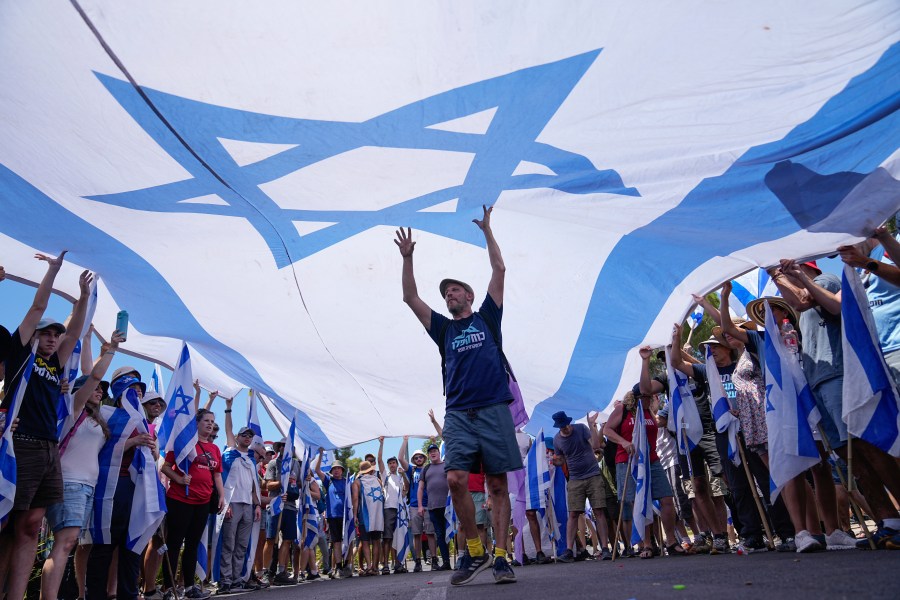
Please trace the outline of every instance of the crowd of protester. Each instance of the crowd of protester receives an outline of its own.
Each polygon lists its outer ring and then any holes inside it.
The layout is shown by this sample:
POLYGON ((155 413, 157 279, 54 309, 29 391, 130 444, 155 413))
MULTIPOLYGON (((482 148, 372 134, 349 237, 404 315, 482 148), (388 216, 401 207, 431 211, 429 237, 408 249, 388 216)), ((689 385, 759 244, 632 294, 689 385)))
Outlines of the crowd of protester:
MULTIPOLYGON (((121 367, 105 380, 112 358, 125 340, 117 330, 93 360, 90 333, 82 341, 80 377, 67 382, 64 370, 83 328, 91 273, 80 276, 81 294, 66 325, 44 315, 63 256, 36 255, 49 266, 23 321, 12 334, 3 328, 4 410, 22 376, 22 368, 36 343, 34 366, 16 420, 10 424, 18 469, 14 505, 0 535, 0 597, 22 598, 34 567, 38 532, 45 526, 52 532, 52 549, 41 567, 41 598, 61 598, 60 585, 73 555, 78 598, 198 598, 310 581, 454 569, 450 545, 458 549, 457 568, 473 545, 447 523, 448 473, 438 441, 444 430, 430 412, 438 437, 409 454, 409 438, 405 436, 397 456, 383 461, 384 437, 376 455, 367 455, 353 474, 338 460, 323 467, 323 450, 307 466, 294 456, 283 488, 284 441, 259 443, 252 428, 232 423, 232 400, 225 398, 224 445, 219 446, 217 417, 210 409, 216 393, 201 407, 201 387, 195 384, 196 456, 185 473, 171 452, 159 454, 156 425, 168 406, 133 367, 121 367), (141 447, 152 453, 165 489, 166 519, 144 548, 134 548, 128 534, 135 488, 130 467, 141 447), (108 538, 92 541, 95 498, 102 484, 114 490, 108 538), (150 427, 144 430, 127 418, 123 404, 130 393, 136 394, 150 427), (62 392, 71 393, 73 410, 66 427, 58 429, 58 400, 62 392), (314 503, 317 524, 307 526, 304 489, 314 503), (408 529, 408 555, 397 555, 395 537, 408 529), (206 578, 196 578, 199 553, 209 555, 206 578), (355 519, 354 535, 345 540, 347 515, 355 519), (310 526, 316 533, 313 545, 302 543, 310 526), (276 517, 272 507, 278 497, 282 508, 276 517)), ((708 347, 741 428, 740 445, 746 468, 729 461, 727 435, 717 431, 711 409, 707 366, 684 341, 680 325, 675 327, 668 353, 643 346, 641 378, 600 425, 595 413, 582 425, 561 411, 553 416, 558 433, 541 441, 516 431, 522 461, 537 440, 545 444, 553 477, 564 477, 565 519, 554 526, 544 511, 531 509, 507 531, 495 531, 487 473, 468 473, 468 489, 475 507, 476 542, 490 553, 501 538, 505 548, 520 540, 512 566, 594 559, 710 554, 900 548, 900 469, 896 458, 863 440, 853 438, 852 475, 847 471, 849 433, 842 417, 841 281, 812 262, 785 261, 768 271, 782 295, 760 299, 747 306, 749 320, 733 318, 729 310, 731 285, 723 284, 718 308, 702 295, 694 298, 718 324, 701 348, 708 347), (768 301, 776 320, 793 324, 803 371, 820 412, 820 463, 788 483, 775 502, 770 499, 763 303, 768 301), (628 466, 634 451, 634 430, 642 419, 649 439, 653 499, 659 501, 659 527, 650 528, 638 548, 630 544, 635 486, 628 466), (687 378, 704 429, 699 443, 685 456, 669 429, 669 380, 650 368, 654 356, 687 378), (869 537, 854 534, 850 526, 868 518, 876 524, 869 537)), ((900 252, 898 240, 882 227, 867 242, 838 249, 843 260, 861 273, 886 362, 900 386, 900 252)))

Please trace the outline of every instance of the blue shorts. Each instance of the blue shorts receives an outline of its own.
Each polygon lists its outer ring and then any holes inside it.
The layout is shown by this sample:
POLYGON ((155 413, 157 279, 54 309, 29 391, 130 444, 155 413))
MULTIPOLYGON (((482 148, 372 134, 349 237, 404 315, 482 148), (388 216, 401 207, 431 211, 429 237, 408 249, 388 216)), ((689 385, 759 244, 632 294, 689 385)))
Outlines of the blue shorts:
POLYGON ((280 529, 284 541, 290 542, 297 539, 297 511, 293 510, 283 510, 281 515, 274 515, 270 514, 269 521, 266 526, 266 539, 273 539, 277 537, 279 524, 279 516, 281 517, 280 521, 280 529))
MULTIPOLYGON (((651 462, 650 468, 651 484, 651 494, 653 500, 657 500, 675 495, 660 461, 651 462)), ((629 474, 627 494, 625 501, 621 503, 623 506, 623 519, 629 521, 632 519, 632 509, 636 491, 636 483, 633 477, 629 474)), ((616 475, 618 495, 620 500, 625 484, 625 478, 628 465, 625 463, 616 463, 616 475)))
POLYGON ((94 487, 85 484, 73 482, 64 482, 64 498, 63 502, 51 505, 47 510, 47 518, 53 532, 56 532, 64 528, 75 527, 86 529, 89 523, 94 495, 94 487))
POLYGON ((442 434, 445 441, 445 470, 460 470, 479 473, 483 464, 483 473, 490 475, 498 475, 524 468, 515 434, 515 427, 506 401, 479 408, 466 410, 447 410, 442 434))
POLYGON ((828 442, 832 449, 840 448, 846 445, 847 437, 847 429, 842 417, 842 397, 843 377, 839 376, 820 382, 811 390, 822 417, 821 425, 828 442))

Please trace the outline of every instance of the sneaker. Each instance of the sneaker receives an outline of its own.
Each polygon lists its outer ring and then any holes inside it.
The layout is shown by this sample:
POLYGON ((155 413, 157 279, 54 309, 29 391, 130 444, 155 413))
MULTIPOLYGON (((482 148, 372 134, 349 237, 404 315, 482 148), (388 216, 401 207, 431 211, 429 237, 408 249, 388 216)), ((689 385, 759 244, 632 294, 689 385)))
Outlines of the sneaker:
POLYGON ((542 565, 548 564, 552 562, 552 559, 548 557, 540 550, 537 554, 534 562, 537 564, 542 565))
POLYGON ((574 557, 574 561, 579 562, 587 560, 590 558, 590 554, 585 550, 584 549, 578 553, 579 554, 574 557))
POLYGON ((804 530, 803 531, 797 532, 794 539, 797 553, 808 553, 822 550, 822 546, 818 542, 808 531, 804 530))
POLYGON ((493 573, 496 584, 512 583, 516 582, 516 577, 512 569, 506 559, 501 557, 496 557, 493 562, 493 573))
POLYGON ((525 554, 523 554, 523 559, 521 563, 522 566, 529 566, 536 563, 536 560, 529 557, 525 554))
POLYGON ((510 561, 511 566, 517 567, 519 567, 523 566, 519 561, 514 558, 510 561))
POLYGON ((451 566, 451 564, 449 560, 443 564, 438 570, 441 571, 450 571, 454 570, 451 566))
POLYGON ((736 547, 735 549, 738 554, 749 554, 763 552, 767 552, 768 548, 760 536, 750 536, 741 541, 736 547))
POLYGON ((572 563, 575 559, 573 553, 569 548, 564 553, 557 558, 557 562, 566 563, 572 563))
POLYGON ((306 581, 314 581, 323 580, 322 576, 318 573, 313 573, 315 574, 310 574, 306 577, 306 581))
POLYGON ((729 546, 727 538, 723 537, 714 537, 713 542, 712 549, 710 550, 710 554, 727 554, 729 551, 729 546))
POLYGON ((277 574, 274 579, 273 582, 275 586, 290 585, 295 585, 297 582, 296 578, 289 575, 287 571, 282 572, 277 574))
POLYGON ((811 534, 813 537, 819 544, 820 545, 822 550, 825 550, 827 542, 826 541, 826 536, 823 532, 823 534, 811 534))
POLYGON ((709 539, 705 536, 701 536, 693 543, 693 549, 696 554, 710 554, 712 550, 712 545, 709 539))
POLYGON ((189 599, 205 600, 211 596, 211 592, 206 590, 202 590, 197 586, 195 585, 190 588, 186 590, 183 596, 184 598, 189 599))
POLYGON ((491 562, 491 556, 485 552, 485 553, 478 557, 472 557, 467 554, 462 555, 459 560, 460 564, 459 569, 455 571, 450 580, 451 585, 461 586, 470 583, 478 573, 488 568, 491 562))
MULTIPOLYGON (((215 595, 227 595, 232 593, 232 588, 231 584, 227 583, 220 583, 215 595)), ((236 591, 239 589, 236 584, 234 591, 236 591)), ((145 595, 145 600, 147 598, 145 595)))
POLYGON ((607 548, 603 548, 601 552, 600 559, 605 561, 607 560, 611 560, 612 558, 611 551, 607 548))
MULTIPOLYGON (((900 532, 892 528, 885 527, 881 527, 871 534, 877 550, 878 549, 898 549, 900 546, 900 532)), ((871 548, 867 536, 855 542, 858 549, 865 549, 867 550, 871 548)))
POLYGON ((145 592, 143 595, 144 600, 164 600, 164 594, 158 587, 151 592, 145 592))
POLYGON ((776 552, 796 552, 796 546, 794 537, 789 537, 781 539, 783 540, 776 547, 776 552))
POLYGON ((420 560, 416 560, 415 563, 414 567, 413 572, 416 573, 422 572, 422 564, 420 560))
POLYGON ((826 549, 830 551, 835 550, 846 550, 855 549, 856 547, 857 540, 842 530, 837 529, 831 534, 825 536, 826 540, 826 549))
POLYGON ((344 579, 353 577, 353 569, 352 565, 343 567, 340 571, 340 578, 344 579))

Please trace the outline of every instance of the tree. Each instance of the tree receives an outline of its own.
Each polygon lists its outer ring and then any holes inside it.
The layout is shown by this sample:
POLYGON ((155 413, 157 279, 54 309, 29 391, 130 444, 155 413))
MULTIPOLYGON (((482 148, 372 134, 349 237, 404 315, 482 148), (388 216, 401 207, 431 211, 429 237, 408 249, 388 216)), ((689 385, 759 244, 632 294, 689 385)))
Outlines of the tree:
POLYGON ((354 453, 356 451, 351 447, 347 447, 334 450, 334 455, 335 459, 341 462, 346 465, 347 462, 354 453))

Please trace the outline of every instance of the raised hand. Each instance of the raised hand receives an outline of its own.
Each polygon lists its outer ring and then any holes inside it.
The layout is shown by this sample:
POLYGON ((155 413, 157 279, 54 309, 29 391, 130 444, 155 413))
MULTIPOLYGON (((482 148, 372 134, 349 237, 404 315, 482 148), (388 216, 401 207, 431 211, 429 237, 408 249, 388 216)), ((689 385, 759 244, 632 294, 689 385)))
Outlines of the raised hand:
POLYGON ((597 421, 600 413, 598 411, 593 413, 593 416, 589 411, 586 415, 587 425, 592 428, 596 427, 597 421))
POLYGON ((682 337, 682 328, 681 324, 675 323, 673 326, 672 334, 673 344, 672 342, 673 347, 681 347, 682 343, 681 339, 682 337))
POLYGON ((90 271, 86 270, 80 275, 79 282, 79 286, 81 295, 85 297, 90 294, 90 286, 93 280, 94 276, 90 271))
POLYGON ((396 238, 394 242, 398 247, 402 257, 408 257, 412 256, 416 242, 412 241, 411 234, 411 228, 407 228, 405 232, 401 226, 396 232, 396 238))
POLYGON ((731 280, 727 280, 729 281, 724 282, 721 287, 721 292, 723 296, 731 294, 733 287, 731 280))
MULTIPOLYGON (((113 333, 109 343, 104 345, 108 349, 114 349, 118 347, 125 339, 125 335, 119 330, 115 330, 113 333)), ((105 353, 105 350, 102 351, 105 353)))
POLYGON ((853 267, 857 267, 861 268, 866 266, 869 261, 869 257, 865 255, 854 245, 839 246, 837 249, 843 262, 853 267))
MULTIPOLYGON (((873 233, 872 237, 878 240, 882 241, 887 238, 892 238, 890 232, 886 226, 882 225, 883 226, 876 227, 873 233)), ((0 267, 0 271, 2 271, 2 267, 0 267)))
POLYGON ((63 250, 60 255, 55 258, 41 253, 36 253, 35 256, 36 259, 47 262, 49 267, 52 267, 57 269, 61 266, 64 261, 64 257, 68 250, 63 250))
POLYGON ((474 223, 483 231, 490 229, 490 219, 493 208, 493 206, 489 207, 483 204, 483 210, 484 212, 482 220, 474 219, 471 221, 474 223))
POLYGON ((195 379, 193 383, 193 387, 195 391, 196 395, 200 393, 200 388, 199 379, 195 379))
POLYGON ((647 360, 651 357, 652 351, 651 346, 646 345, 639 348, 639 354, 642 360, 647 360))

